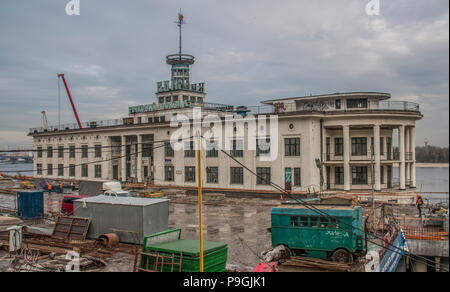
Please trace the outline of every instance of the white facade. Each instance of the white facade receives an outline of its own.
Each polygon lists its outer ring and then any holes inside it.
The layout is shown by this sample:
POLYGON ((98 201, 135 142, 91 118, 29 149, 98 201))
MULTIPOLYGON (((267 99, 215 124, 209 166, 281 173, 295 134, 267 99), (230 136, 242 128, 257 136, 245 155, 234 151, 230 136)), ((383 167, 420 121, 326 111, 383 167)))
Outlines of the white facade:
MULTIPOLYGON (((244 133, 236 132, 233 140, 244 140, 242 155, 234 158, 259 175, 282 187, 290 188, 294 192, 323 189, 338 190, 365 190, 373 188, 377 191, 394 188, 402 190, 415 187, 415 121, 422 118, 418 105, 413 103, 384 101, 390 98, 390 94, 371 92, 351 92, 264 101, 256 112, 268 118, 274 115, 278 117, 277 133, 271 137, 272 151, 277 148, 277 157, 272 161, 261 161, 255 150, 248 150, 249 125, 246 123, 244 133), (396 183, 392 180, 394 163, 398 163, 400 180, 396 183), (399 146, 399 151, 394 153, 394 144, 399 146), (393 141, 395 130, 399 141, 393 141)), ((123 181, 145 182, 159 186, 196 187, 198 178, 196 152, 192 157, 181 150, 170 153, 164 145, 178 128, 170 127, 170 118, 183 115, 193 119, 192 108, 201 107, 203 116, 216 113, 222 121, 222 131, 225 137, 225 116, 247 115, 245 109, 207 102, 203 83, 194 86, 189 83, 189 67, 193 62, 193 56, 184 57, 179 59, 172 57, 167 61, 172 67, 172 82, 159 82, 155 104, 130 107, 128 117, 117 120, 85 123, 82 129, 69 125, 44 129, 29 129, 34 141, 34 177, 70 179, 115 179, 123 181)), ((218 150, 212 157, 203 149, 202 154, 202 171, 203 187, 208 188, 253 191, 276 191, 273 187, 263 182, 225 154, 218 150)), ((267 135, 259 138, 269 138, 271 125, 266 122, 267 135)), ((210 129, 202 128, 203 134, 210 129)), ((195 133, 192 128, 189 137, 195 133)))

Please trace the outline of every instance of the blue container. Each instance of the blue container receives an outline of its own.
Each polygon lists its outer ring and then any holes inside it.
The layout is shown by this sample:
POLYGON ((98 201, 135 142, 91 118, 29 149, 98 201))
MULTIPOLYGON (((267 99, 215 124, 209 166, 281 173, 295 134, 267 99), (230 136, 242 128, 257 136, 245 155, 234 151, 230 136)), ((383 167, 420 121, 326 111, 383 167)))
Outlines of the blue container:
POLYGON ((17 191, 17 204, 18 216, 22 219, 34 219, 43 218, 44 214, 44 202, 43 191, 17 191))

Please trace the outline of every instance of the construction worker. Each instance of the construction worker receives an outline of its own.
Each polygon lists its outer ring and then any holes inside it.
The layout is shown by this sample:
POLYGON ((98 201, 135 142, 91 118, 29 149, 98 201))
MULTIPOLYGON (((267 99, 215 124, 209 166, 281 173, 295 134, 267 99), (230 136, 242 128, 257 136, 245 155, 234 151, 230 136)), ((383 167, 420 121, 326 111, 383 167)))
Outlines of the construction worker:
POLYGON ((422 215, 421 207, 423 204, 423 200, 421 196, 420 195, 419 193, 417 196, 416 204, 419 211, 419 216, 421 219, 422 215))
POLYGON ((59 193, 62 193, 63 191, 63 187, 61 183, 59 185, 59 193))
POLYGON ((52 185, 50 183, 48 186, 48 190, 50 193, 52 189, 52 185))

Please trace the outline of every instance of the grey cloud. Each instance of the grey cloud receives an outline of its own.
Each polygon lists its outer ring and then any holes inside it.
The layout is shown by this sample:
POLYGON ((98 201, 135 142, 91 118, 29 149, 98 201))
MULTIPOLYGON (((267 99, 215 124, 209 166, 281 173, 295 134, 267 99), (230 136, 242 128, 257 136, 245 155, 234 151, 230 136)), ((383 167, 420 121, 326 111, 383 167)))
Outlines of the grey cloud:
MULTIPOLYGON (((407 0, 381 1, 381 16, 370 17, 365 14, 365 6, 369 0, 327 0, 307 1, 294 0, 272 1, 267 0, 225 1, 212 0, 176 1, 131 1, 81 0, 81 15, 68 17, 63 9, 68 1, 57 0, 21 1, 6 0, 0 2, 0 112, 0 132, 11 139, 2 138, 1 143, 21 144, 25 139, 18 139, 21 132, 25 136, 29 127, 35 127, 41 124, 40 110, 46 109, 50 122, 55 123, 58 117, 57 73, 65 73, 79 113, 83 120, 108 119, 126 115, 129 103, 143 104, 153 102, 156 82, 169 78, 169 69, 164 59, 166 54, 177 52, 177 28, 174 22, 178 9, 182 8, 187 22, 183 34, 183 47, 185 52, 195 55, 197 61, 192 68, 193 82, 206 81, 209 102, 220 102, 225 99, 231 104, 257 105, 264 99, 348 91, 376 91, 391 92, 394 100, 407 99, 421 104, 425 118, 417 123, 417 142, 422 141, 426 136, 431 144, 448 146, 448 126, 436 130, 435 124, 448 125, 448 0, 415 1, 407 0)), ((65 92, 61 91, 62 123, 73 123, 74 119, 65 92)))

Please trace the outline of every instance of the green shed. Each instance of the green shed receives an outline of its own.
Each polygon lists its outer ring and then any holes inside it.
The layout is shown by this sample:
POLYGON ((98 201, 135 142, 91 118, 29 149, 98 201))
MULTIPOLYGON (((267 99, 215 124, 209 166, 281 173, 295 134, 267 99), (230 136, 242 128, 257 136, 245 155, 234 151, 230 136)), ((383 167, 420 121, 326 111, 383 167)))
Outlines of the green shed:
MULTIPOLYGON (((144 241, 141 256, 140 270, 167 272, 174 272, 178 271, 185 272, 200 272, 200 240, 181 239, 181 229, 175 228, 144 237, 144 241)), ((204 272, 226 272, 227 253, 228 249, 227 244, 218 242, 203 241, 203 267, 204 272)))

